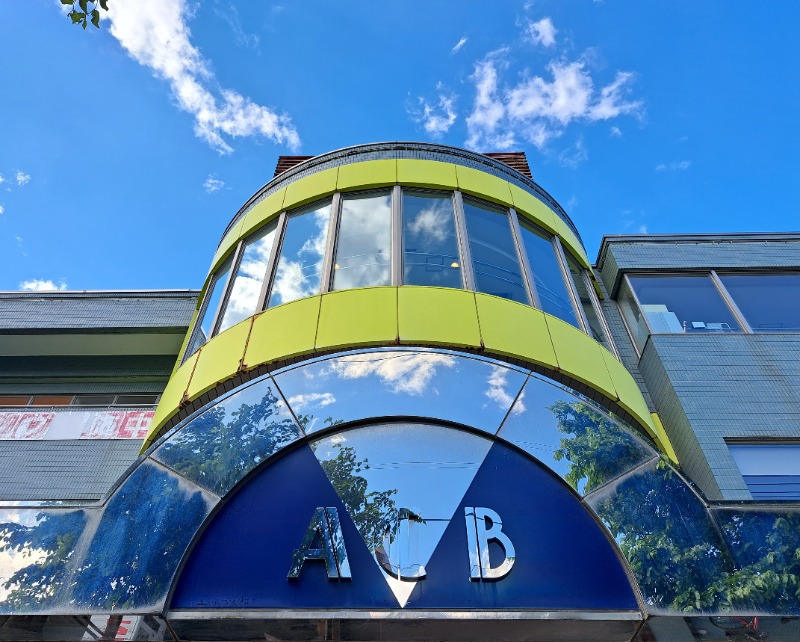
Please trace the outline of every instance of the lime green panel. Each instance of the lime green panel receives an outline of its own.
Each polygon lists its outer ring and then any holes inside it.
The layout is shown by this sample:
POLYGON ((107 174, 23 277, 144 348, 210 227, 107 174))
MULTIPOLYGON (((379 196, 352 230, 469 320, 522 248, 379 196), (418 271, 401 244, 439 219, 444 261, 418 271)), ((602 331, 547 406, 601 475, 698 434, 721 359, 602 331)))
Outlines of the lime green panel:
POLYGON ((244 367, 249 369, 262 364, 313 352, 320 307, 320 295, 287 303, 268 310, 255 317, 244 359, 244 367))
POLYGON ((293 208, 329 195, 336 191, 338 168, 333 168, 321 171, 302 178, 292 183, 287 186, 283 206, 284 209, 288 209, 293 208))
MULTIPOLYGON (((619 405, 636 419, 656 441, 661 442, 653 424, 650 411, 637 384, 626 368, 608 350, 602 349, 602 353, 616 392, 619 405)), ((659 443, 665 452, 664 444, 659 443)))
POLYGON ((679 461, 676 453, 673 448, 668 436, 665 430, 658 414, 656 413, 651 413, 651 416, 655 431, 658 437, 657 442, 659 442, 665 453, 675 464, 679 465, 679 461))
POLYGON ((456 189, 458 185, 455 165, 443 162, 422 160, 400 159, 397 162, 397 179, 400 184, 412 186, 449 189, 456 189))
POLYGON ((480 348, 480 331, 474 293, 456 289, 425 287, 401 286, 398 295, 398 314, 400 343, 452 346, 456 347, 463 346, 480 348))
POLYGON ((556 217, 557 234, 561 240, 565 250, 571 253, 579 262, 584 268, 589 269, 591 265, 584 249, 577 237, 567 224, 558 217, 556 217))
POLYGON ((187 392, 189 399, 193 400, 222 381, 229 378, 239 371, 252 323, 252 317, 235 325, 209 340, 199 351, 199 358, 187 392))
POLYGON ((142 447, 142 452, 148 447, 163 424, 178 411, 184 400, 199 354, 195 353, 184 362, 172 375, 163 393, 150 425, 147 436, 142 447))
POLYGON ((397 160, 381 160, 353 163, 339 167, 337 189, 341 191, 389 185, 397 183, 397 160))
POLYGON ((476 300, 481 336, 486 350, 510 357, 521 358, 551 368, 557 368, 556 357, 545 320, 544 313, 525 305, 486 294, 476 293, 476 300))
POLYGON ((514 207, 520 217, 529 219, 543 228, 552 233, 556 233, 557 229, 555 220, 557 216, 548 206, 531 194, 515 185, 509 184, 514 207))
POLYGON ((340 291, 322 295, 316 341, 317 350, 358 345, 383 345, 393 343, 397 340, 397 287, 377 287, 340 291))
POLYGON ((261 227, 268 221, 278 216, 283 209, 283 205, 286 192, 286 189, 281 189, 265 198, 246 213, 240 232, 240 237, 246 237, 252 232, 261 227))
POLYGON ((458 165, 456 169, 459 189, 464 192, 470 194, 509 206, 513 206, 509 183, 490 174, 474 169, 465 167, 458 165))
POLYGON ((593 339, 575 327, 550 315, 545 315, 546 321, 555 352, 559 370, 598 391, 611 399, 616 399, 617 395, 603 357, 603 348, 593 339))

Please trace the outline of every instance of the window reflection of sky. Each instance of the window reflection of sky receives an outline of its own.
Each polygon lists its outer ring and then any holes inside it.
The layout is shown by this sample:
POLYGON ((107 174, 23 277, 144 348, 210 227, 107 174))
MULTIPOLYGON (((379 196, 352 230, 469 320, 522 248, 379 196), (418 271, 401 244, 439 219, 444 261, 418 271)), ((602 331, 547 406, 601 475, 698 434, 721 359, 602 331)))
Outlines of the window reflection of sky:
MULTIPOLYGON (((311 444, 320 462, 329 462, 328 472, 334 487, 343 485, 341 479, 352 479, 353 483, 337 490, 367 542, 374 525, 359 518, 359 514, 374 513, 371 498, 382 494, 386 499, 377 518, 396 518, 399 510, 407 509, 416 517, 404 521, 402 528, 407 530, 406 542, 394 542, 399 549, 390 553, 409 574, 427 564, 448 523, 455 513, 491 446, 491 441, 472 434, 437 426, 401 423, 380 425, 347 431, 311 444), (340 467, 330 473, 330 461, 343 460, 342 452, 350 451, 358 465, 351 475, 344 475, 340 467), (358 489, 362 496, 353 501, 352 494, 360 484, 359 477, 367 482, 365 489, 358 489)), ((414 587, 414 582, 402 581, 383 573, 397 598, 404 604, 414 587)), ((376 547, 374 541, 371 547, 374 554, 376 547)))
POLYGON ((449 196, 437 196, 403 193, 403 204, 404 284, 462 288, 462 280, 452 201, 449 196))
POLYGON ((519 371, 499 365, 445 353, 416 351, 382 351, 356 354, 320 361, 277 374, 275 380, 297 414, 304 416, 306 432, 314 432, 334 423, 372 417, 393 416, 416 416, 436 418, 458 422, 492 433, 496 431, 524 383, 525 375, 519 371))
POLYGON ((341 217, 334 271, 333 289, 338 290, 390 284, 391 226, 391 194, 373 195, 343 198, 341 217))

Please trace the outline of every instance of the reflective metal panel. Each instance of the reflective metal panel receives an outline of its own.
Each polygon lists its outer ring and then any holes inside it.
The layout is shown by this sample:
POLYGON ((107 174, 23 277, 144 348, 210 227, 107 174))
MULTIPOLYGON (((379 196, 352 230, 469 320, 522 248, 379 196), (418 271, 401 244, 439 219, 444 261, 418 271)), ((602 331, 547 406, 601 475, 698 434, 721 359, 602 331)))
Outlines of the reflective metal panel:
POLYGON ((522 271, 514 242, 507 212, 464 198, 464 209, 475 277, 475 286, 477 291, 486 293, 530 305, 530 301, 524 285, 522 271))
POLYGON ((266 378, 242 389, 206 410, 175 431, 152 456, 187 478, 222 496, 234 486, 241 478, 265 459, 290 443, 301 437, 302 433, 292 417, 271 379, 266 378))
POLYGON ((212 507, 211 500, 197 488, 161 467, 149 462, 142 462, 106 504, 102 517, 86 546, 86 554, 78 561, 78 568, 72 578, 70 599, 71 607, 77 611, 139 610, 145 607, 157 607, 163 603, 180 560, 198 528, 212 507))
POLYGON ((69 608, 67 596, 69 563, 74 557, 77 544, 88 520, 86 511, 76 510, 67 511, 15 508, 0 509, 0 614, 42 613, 61 608, 69 608))
POLYGON ((425 567, 491 446, 491 441, 462 432, 436 426, 403 423, 380 425, 342 432, 311 444, 325 472, 379 566, 401 606, 405 605, 417 581, 425 577, 425 567))
POLYGON ((333 290, 340 290, 360 287, 390 285, 391 244, 391 193, 343 196, 334 267, 333 290))
POLYGON ((307 364, 275 375, 275 379, 292 409, 308 434, 339 423, 368 418, 397 416, 434 418, 461 423, 492 433, 496 431, 525 381, 525 374, 503 365, 441 352, 410 351, 381 351, 357 353, 307 364))
POLYGON ((286 230, 281 246, 281 252, 267 307, 272 307, 304 297, 319 294, 321 271, 331 210, 330 201, 323 204, 317 204, 291 214, 287 220, 286 230))
POLYGON ((404 267, 403 284, 462 288, 462 274, 454 216, 452 196, 404 191, 402 205, 403 227, 403 261, 404 267))
POLYGON ((723 542, 706 508, 681 477, 664 461, 650 464, 585 498, 615 538, 639 584, 650 612, 655 614, 673 612, 717 612, 728 608, 727 590, 723 581, 730 566, 723 542))
POLYGON ((657 456, 656 452, 592 404, 533 374, 509 414, 498 435, 521 448, 542 462, 558 474, 580 494, 588 493, 642 463, 657 456))
POLYGON ((277 220, 257 232, 246 240, 240 261, 218 330, 220 332, 257 312, 257 304, 265 276, 274 240, 277 220))

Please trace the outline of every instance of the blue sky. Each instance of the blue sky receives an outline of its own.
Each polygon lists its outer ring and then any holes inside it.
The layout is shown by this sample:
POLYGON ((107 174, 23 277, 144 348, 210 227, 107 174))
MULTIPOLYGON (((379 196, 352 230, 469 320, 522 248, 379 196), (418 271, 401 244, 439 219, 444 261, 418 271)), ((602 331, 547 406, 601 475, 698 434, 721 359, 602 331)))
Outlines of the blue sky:
POLYGON ((512 2, 239 2, 171 0, 111 0, 100 30, 72 27, 55 0, 34 0, 9 6, 0 27, 0 177, 0 289, 63 287, 78 289, 200 288, 222 230, 241 205, 271 177, 279 154, 314 154, 349 145, 382 140, 431 140, 483 151, 524 150, 536 180, 567 209, 580 230, 592 258, 603 234, 799 230, 800 141, 800 43, 793 26, 800 22, 800 4, 786 0, 767 3, 593 0, 512 2))

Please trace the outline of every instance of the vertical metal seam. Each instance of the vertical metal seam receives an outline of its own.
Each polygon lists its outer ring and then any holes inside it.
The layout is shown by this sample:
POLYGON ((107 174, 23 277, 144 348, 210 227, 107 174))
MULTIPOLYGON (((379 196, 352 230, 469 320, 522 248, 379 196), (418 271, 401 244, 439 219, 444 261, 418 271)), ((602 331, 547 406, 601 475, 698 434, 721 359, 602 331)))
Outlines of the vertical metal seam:
POLYGON ((512 238, 518 255, 518 259, 522 268, 523 278, 529 299, 535 308, 542 310, 541 301, 536 287, 532 269, 523 242, 521 229, 518 218, 517 211, 513 208, 509 208, 509 216, 511 223, 512 238))
POLYGON ((266 307, 269 294, 279 258, 282 250, 284 233, 287 225, 287 214, 285 210, 278 216, 275 232, 275 239, 269 260, 268 260, 265 274, 256 308, 256 313, 263 311, 266 307))
POLYGON ((476 291, 476 285, 469 242, 463 199, 460 189, 453 192, 453 202, 458 244, 461 256, 462 276, 464 289, 471 291, 476 291))
POLYGON ((335 192, 332 197, 331 204, 331 212, 328 225, 328 232, 326 238, 323 261, 322 272, 320 280, 320 295, 330 291, 333 283, 333 277, 334 255, 336 248, 336 241, 338 237, 338 230, 342 204, 342 196, 341 192, 335 192))
POLYGON ((567 289, 576 314, 576 318, 581 326, 584 333, 591 337, 591 333, 588 322, 577 292, 577 288, 572 278, 564 251, 563 247, 558 236, 554 235, 552 238, 552 243, 555 250, 556 258, 562 274, 562 278, 567 289))
POLYGON ((404 256, 403 252, 402 219, 402 191, 400 185, 396 185, 392 188, 391 195, 391 230, 390 259, 391 263, 390 284, 394 286, 402 285, 404 272, 403 268, 404 256))
POLYGON ((744 332, 748 334, 755 334, 746 318, 737 305, 715 270, 711 270, 710 273, 712 281, 722 297, 724 301, 728 306, 744 332))

